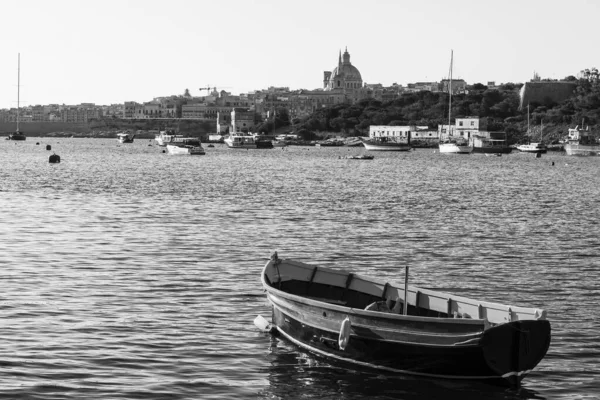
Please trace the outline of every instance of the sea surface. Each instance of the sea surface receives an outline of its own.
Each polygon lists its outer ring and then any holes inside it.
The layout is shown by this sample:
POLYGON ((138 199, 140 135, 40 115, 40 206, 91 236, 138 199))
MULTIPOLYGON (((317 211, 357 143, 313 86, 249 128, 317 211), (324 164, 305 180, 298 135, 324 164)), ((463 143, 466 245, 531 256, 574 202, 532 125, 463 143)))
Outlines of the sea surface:
POLYGON ((365 153, 363 148, 292 147, 260 150, 232 150, 221 144, 206 149, 206 156, 169 156, 150 139, 137 139, 131 144, 120 144, 114 139, 28 137, 25 142, 0 141, 0 399, 552 399, 600 399, 600 158, 574 158, 551 152, 539 158, 519 153, 497 157, 440 154, 428 148, 406 153, 374 152, 375 160, 346 160, 339 156, 365 153), (271 312, 258 277, 273 250, 279 255, 403 283, 405 266, 410 266, 410 284, 506 304, 544 308, 552 324, 552 341, 547 355, 517 390, 482 383, 385 375, 374 371, 354 369, 315 356, 259 330, 252 323, 257 314, 270 320, 271 312), (62 158, 60 164, 49 164, 48 157, 55 152, 62 158))

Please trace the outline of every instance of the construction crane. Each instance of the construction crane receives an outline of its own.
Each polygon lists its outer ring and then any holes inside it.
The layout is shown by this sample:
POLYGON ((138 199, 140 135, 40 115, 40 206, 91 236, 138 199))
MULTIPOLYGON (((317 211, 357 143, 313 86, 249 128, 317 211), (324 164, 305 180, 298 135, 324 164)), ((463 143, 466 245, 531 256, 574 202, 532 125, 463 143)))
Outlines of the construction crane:
MULTIPOLYGON (((200 91, 205 90, 209 93, 211 92, 211 88, 214 92, 216 92, 218 88, 217 87, 213 87, 207 86, 208 87, 203 87, 199 88, 200 91)), ((219 89, 226 89, 230 87, 228 87, 219 87, 219 89)))

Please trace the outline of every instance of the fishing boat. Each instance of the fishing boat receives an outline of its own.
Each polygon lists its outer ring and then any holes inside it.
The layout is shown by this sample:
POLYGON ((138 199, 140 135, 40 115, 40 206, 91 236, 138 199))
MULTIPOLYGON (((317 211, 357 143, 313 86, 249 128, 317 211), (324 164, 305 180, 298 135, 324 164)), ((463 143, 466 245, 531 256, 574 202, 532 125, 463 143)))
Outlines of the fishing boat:
MULTIPOLYGON (((543 142, 543 122, 540 125, 540 142, 531 142, 527 144, 522 144, 515 147, 521 152, 538 154, 547 153, 547 146, 543 142)), ((530 135, 530 124, 529 109, 529 105, 527 106, 528 112, 528 125, 527 134, 530 135)))
POLYGON ((175 130, 173 129, 166 129, 158 132, 160 133, 154 137, 157 144, 158 145, 163 147, 167 145, 168 143, 176 141, 177 139, 181 139, 185 136, 176 134, 175 130))
POLYGON ((254 322, 260 329, 277 334, 306 350, 331 359, 387 373, 407 374, 426 377, 485 381, 516 387, 544 357, 550 345, 551 329, 544 310, 483 301, 408 285, 408 267, 403 285, 363 276, 347 271, 314 265, 290 259, 280 259, 275 252, 262 270, 261 279, 268 300, 272 307, 272 322, 259 315, 254 322))
POLYGON ((569 128, 568 133, 568 137, 564 147, 566 154, 570 156, 596 156, 600 155, 600 142, 598 138, 591 135, 589 130, 583 130, 583 124, 581 129, 578 125, 574 128, 569 128))
POLYGON ((473 147, 468 142, 468 140, 462 137, 454 137, 451 133, 452 130, 451 121, 452 93, 452 81, 453 59, 453 51, 451 51, 451 59, 449 77, 449 83, 448 87, 449 97, 448 124, 448 131, 445 138, 442 139, 440 132, 439 153, 464 154, 469 154, 473 151, 473 147))
POLYGON ((473 149, 473 153, 496 154, 508 154, 512 152, 512 147, 508 146, 506 134, 505 132, 488 132, 487 134, 488 136, 479 135, 475 135, 472 137, 473 149))
POLYGON ((122 132, 117 134, 117 138, 120 144, 121 143, 133 143, 134 139, 136 135, 129 132, 122 132))
POLYGON ((410 143, 410 133, 408 138, 404 139, 393 137, 371 137, 368 139, 362 138, 360 139, 366 150, 371 151, 409 151, 413 148, 410 143))
POLYGON ((169 154, 176 155, 205 155, 205 151, 201 144, 200 140, 196 138, 183 138, 175 142, 171 142, 166 145, 167 150, 169 154))
POLYGON ((256 149, 257 147, 254 136, 252 135, 230 134, 224 141, 229 148, 242 149, 256 149))
POLYGON ((20 131, 20 52, 18 55, 18 83, 17 88, 18 88, 17 111, 16 124, 17 124, 15 132, 8 135, 7 140, 21 141, 25 141, 26 137, 24 133, 20 131))
POLYGON ((255 134, 257 135, 253 135, 256 144, 256 148, 274 148, 273 140, 274 142, 274 136, 270 135, 265 135, 255 134))

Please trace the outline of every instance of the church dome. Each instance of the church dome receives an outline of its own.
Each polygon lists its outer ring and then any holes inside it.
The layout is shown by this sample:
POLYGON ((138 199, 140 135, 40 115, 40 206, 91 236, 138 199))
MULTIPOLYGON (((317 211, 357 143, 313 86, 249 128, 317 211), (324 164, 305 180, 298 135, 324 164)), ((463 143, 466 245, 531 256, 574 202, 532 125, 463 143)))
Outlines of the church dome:
POLYGON ((338 76, 343 77, 347 80, 356 80, 363 81, 360 73, 356 67, 350 64, 343 64, 340 68, 336 67, 332 72, 332 79, 338 76))
POLYGON ((330 75, 326 76, 325 86, 326 90, 341 89, 357 89, 362 87, 362 78, 358 69, 350 63, 350 56, 346 48, 342 58, 341 51, 339 57, 338 66, 334 68, 330 75))

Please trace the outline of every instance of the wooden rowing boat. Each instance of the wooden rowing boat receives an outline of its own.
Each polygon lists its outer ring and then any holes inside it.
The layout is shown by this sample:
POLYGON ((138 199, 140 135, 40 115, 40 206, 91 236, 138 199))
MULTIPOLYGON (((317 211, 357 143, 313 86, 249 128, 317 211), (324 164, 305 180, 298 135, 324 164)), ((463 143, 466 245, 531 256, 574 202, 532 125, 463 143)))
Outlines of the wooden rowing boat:
POLYGON ((407 285, 395 285, 343 271, 279 258, 275 252, 263 269, 261 280, 272 308, 272 324, 263 327, 314 353, 341 361, 390 372, 441 378, 488 380, 518 386, 522 380, 545 356, 550 344, 550 324, 546 319, 546 312, 540 309, 510 306, 475 300, 407 285))

